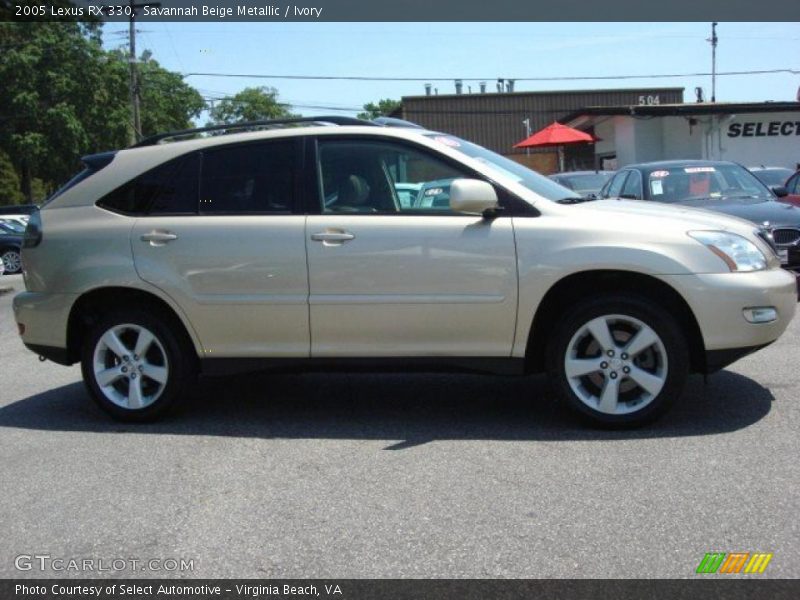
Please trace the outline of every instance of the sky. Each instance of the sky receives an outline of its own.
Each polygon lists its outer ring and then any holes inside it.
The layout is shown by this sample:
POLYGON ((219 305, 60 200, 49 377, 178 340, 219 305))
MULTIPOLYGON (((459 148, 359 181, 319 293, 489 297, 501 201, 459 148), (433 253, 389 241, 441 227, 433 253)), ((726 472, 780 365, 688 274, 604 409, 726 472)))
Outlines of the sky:
MULTIPOLYGON (((365 103, 381 99, 424 94, 424 83, 430 81, 440 94, 455 92, 454 78, 484 78, 493 92, 498 77, 517 79, 516 91, 655 87, 685 87, 684 102, 694 102, 694 87, 703 87, 707 100, 711 94, 711 76, 678 77, 619 80, 620 75, 682 74, 711 72, 710 23, 256 23, 229 22, 191 23, 137 23, 137 54, 148 48, 165 68, 188 75, 185 80, 209 100, 231 96, 246 87, 268 86, 278 89, 280 101, 292 104, 294 112, 310 116, 326 114, 354 115, 365 103), (193 76, 189 73, 383 77, 413 78, 417 81, 353 81, 297 80, 270 78, 193 76), (524 78, 614 76, 608 80, 552 81, 518 81, 524 78)), ((717 76, 716 101, 797 101, 800 84, 800 23, 722 23, 718 24, 717 72, 789 69, 796 73, 717 76)), ((127 47, 127 24, 111 23, 104 27, 104 43, 107 48, 127 47)), ((478 92, 478 82, 464 82, 464 91, 478 92)))

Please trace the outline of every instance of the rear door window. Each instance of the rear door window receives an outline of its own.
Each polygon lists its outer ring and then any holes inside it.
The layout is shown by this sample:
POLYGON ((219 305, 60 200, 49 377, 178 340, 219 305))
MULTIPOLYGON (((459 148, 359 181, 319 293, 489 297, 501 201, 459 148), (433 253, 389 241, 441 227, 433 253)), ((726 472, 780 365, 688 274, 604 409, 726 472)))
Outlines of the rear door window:
POLYGON ((200 201, 200 214, 290 214, 294 207, 294 193, 297 157, 295 140, 279 140, 269 142, 234 146, 203 152, 200 201))

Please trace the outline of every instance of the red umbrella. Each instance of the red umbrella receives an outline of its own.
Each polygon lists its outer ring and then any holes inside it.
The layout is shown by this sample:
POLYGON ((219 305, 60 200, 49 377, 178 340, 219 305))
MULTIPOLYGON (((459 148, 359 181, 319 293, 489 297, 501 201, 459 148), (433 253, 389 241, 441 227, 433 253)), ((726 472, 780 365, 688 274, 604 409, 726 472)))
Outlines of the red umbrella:
POLYGON ((558 146, 559 156, 560 170, 564 171, 564 163, 563 150, 561 146, 568 144, 585 143, 599 141, 599 139, 588 133, 555 122, 550 125, 537 132, 524 140, 516 144, 513 148, 547 147, 558 146))
POLYGON ((514 148, 558 146, 566 144, 594 142, 599 140, 592 135, 556 122, 555 122, 550 125, 537 132, 524 140, 516 144, 514 148))

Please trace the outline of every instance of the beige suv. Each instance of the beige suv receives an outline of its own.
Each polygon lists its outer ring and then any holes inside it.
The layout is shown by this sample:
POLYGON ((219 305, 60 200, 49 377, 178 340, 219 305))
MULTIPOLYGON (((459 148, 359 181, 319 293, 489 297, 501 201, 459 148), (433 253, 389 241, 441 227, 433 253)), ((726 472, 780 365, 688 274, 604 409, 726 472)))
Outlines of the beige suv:
POLYGON ((505 158, 456 137, 415 128, 388 127, 342 118, 315 118, 248 126, 251 131, 180 132, 158 136, 129 149, 84 158, 86 168, 31 218, 22 249, 26 290, 14 299, 15 316, 25 346, 41 356, 65 365, 80 362, 87 389, 95 401, 115 418, 140 421, 158 417, 182 395, 197 374, 225 374, 239 370, 362 366, 425 369, 446 367, 504 373, 548 372, 557 394, 582 415, 607 426, 637 425, 656 418, 679 396, 688 372, 711 372, 778 339, 791 320, 798 302, 794 276, 781 269, 773 249, 751 223, 703 211, 617 200, 576 203, 573 192, 505 158))

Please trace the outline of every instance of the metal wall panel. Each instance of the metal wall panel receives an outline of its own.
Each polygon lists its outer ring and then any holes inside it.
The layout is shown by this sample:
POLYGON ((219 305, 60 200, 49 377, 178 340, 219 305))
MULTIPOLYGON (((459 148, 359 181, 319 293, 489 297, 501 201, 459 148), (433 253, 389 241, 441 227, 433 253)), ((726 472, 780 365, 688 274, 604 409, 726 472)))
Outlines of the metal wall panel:
POLYGON ((683 102, 683 88, 639 88, 641 89, 502 93, 417 96, 403 97, 401 117, 430 129, 452 134, 474 142, 505 155, 514 154, 525 154, 524 150, 514 150, 512 146, 525 138, 524 119, 530 118, 531 134, 574 111, 588 107, 640 105, 640 96, 658 97, 659 104, 677 104, 683 102))

